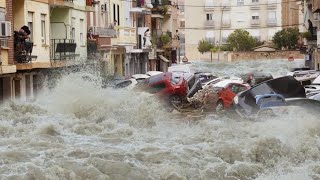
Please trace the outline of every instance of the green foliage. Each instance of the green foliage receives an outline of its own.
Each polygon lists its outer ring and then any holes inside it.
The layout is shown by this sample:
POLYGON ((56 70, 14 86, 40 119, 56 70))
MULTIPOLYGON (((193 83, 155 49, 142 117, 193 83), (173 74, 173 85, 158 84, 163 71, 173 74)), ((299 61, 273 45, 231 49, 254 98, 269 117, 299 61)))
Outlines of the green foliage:
POLYGON ((208 52, 213 48, 215 47, 207 41, 203 40, 200 40, 198 44, 198 51, 203 54, 203 53, 208 52))
POLYGON ((220 45, 220 50, 223 51, 230 51, 234 50, 230 47, 226 45, 222 45, 221 47, 220 45))
POLYGON ((248 31, 239 29, 238 29, 229 35, 229 36, 227 40, 227 48, 236 51, 249 51, 256 46, 256 39, 250 35, 248 31))
POLYGON ((308 31, 306 32, 301 33, 302 37, 307 39, 311 39, 312 38, 312 34, 308 31))
POLYGON ((159 37, 160 41, 160 45, 161 44, 160 46, 165 46, 169 44, 171 41, 171 36, 170 38, 169 34, 165 33, 167 34, 164 34, 159 37))
POLYGON ((290 50, 295 49, 299 39, 300 34, 298 29, 296 28, 287 28, 289 29, 284 29, 280 31, 276 32, 276 33, 273 38, 272 42, 276 45, 277 49, 285 49, 290 50))

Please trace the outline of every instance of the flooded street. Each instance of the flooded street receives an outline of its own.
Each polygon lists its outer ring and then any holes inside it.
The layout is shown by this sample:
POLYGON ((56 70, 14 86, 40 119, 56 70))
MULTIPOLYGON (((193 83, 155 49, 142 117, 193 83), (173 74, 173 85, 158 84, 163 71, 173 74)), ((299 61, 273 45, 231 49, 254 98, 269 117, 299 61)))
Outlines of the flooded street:
MULTIPOLYGON (((223 179, 227 180, 246 179, 266 179, 297 180, 320 179, 320 123, 318 115, 312 115, 301 112, 294 112, 288 117, 255 122, 247 120, 229 118, 222 115, 201 117, 196 121, 192 120, 186 115, 166 112, 150 95, 143 93, 101 88, 94 83, 83 79, 83 73, 77 73, 63 77, 58 83, 56 88, 52 90, 45 90, 34 103, 10 103, 0 106, 0 179, 124 179, 165 179, 172 180, 195 179, 223 179)), ((285 75, 290 68, 303 65, 301 61, 288 62, 284 60, 274 61, 223 63, 196 63, 192 65, 198 70, 213 72, 217 75, 234 75, 253 70, 263 70, 271 73, 276 77, 285 75)))

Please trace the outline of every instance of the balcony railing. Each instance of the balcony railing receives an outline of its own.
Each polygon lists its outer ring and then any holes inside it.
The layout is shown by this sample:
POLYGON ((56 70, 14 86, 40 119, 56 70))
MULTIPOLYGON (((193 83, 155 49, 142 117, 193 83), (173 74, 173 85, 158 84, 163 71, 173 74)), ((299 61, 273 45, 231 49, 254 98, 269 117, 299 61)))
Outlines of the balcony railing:
POLYGON ((86 0, 86 6, 93 6, 99 2, 95 0, 86 0))
POLYGON ((276 9, 277 8, 277 4, 276 0, 268 0, 267 5, 267 9, 276 9))
POLYGON ((14 58, 17 63, 28 63, 37 58, 37 56, 32 55, 33 46, 33 42, 25 40, 19 33, 20 32, 15 31, 14 34, 14 58))
POLYGON ((91 28, 93 32, 93 34, 101 36, 115 37, 117 36, 117 32, 115 28, 107 28, 99 27, 93 26, 95 27, 91 27, 91 28))
POLYGON ((213 20, 206 20, 204 23, 205 26, 208 27, 214 27, 215 23, 215 21, 213 20))
POLYGON ((268 19, 267 22, 268 27, 269 26, 273 26, 277 25, 277 20, 275 19, 268 19))
POLYGON ((117 38, 113 38, 111 39, 112 43, 112 45, 122 45, 131 44, 135 44, 137 43, 136 34, 136 28, 132 27, 118 27, 117 38))
POLYGON ((231 10, 231 4, 230 0, 224 0, 221 5, 222 6, 221 9, 222 10, 226 11, 231 10))
POLYGON ((260 24, 260 20, 258 19, 252 19, 251 22, 251 26, 259 26, 260 24))
POLYGON ((75 0, 49 0, 49 5, 54 6, 70 7, 73 7, 74 5, 73 1, 75 0))
POLYGON ((252 2, 252 5, 250 7, 251 10, 259 10, 260 9, 260 5, 259 2, 252 2))
POLYGON ((87 49, 88 55, 91 55, 97 53, 99 51, 106 51, 110 50, 111 46, 111 37, 106 37, 97 35, 93 35, 93 38, 87 40, 87 49))
POLYGON ((51 39, 51 49, 50 56, 51 60, 63 60, 74 59, 79 54, 75 54, 76 47, 77 45, 74 41, 73 39, 51 39))

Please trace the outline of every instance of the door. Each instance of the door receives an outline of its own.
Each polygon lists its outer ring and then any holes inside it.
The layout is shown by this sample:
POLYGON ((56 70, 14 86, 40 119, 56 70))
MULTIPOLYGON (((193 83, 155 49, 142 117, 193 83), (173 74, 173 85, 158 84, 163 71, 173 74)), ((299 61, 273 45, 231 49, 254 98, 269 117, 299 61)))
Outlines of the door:
POLYGON ((225 101, 225 106, 226 108, 230 107, 231 103, 233 100, 233 99, 236 95, 238 93, 239 87, 237 84, 231 84, 226 88, 225 101))

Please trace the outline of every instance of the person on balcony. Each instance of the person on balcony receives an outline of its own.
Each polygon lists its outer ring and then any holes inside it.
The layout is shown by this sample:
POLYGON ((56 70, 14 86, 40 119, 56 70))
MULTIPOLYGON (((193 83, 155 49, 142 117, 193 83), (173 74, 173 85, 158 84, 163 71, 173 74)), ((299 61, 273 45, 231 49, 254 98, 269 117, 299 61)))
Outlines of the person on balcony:
POLYGON ((94 40, 92 29, 90 28, 87 34, 87 39, 93 41, 95 41, 95 38, 94 40))
POLYGON ((143 47, 147 47, 151 46, 150 35, 150 30, 148 29, 144 32, 143 43, 143 47))
POLYGON ((312 21, 309 19, 308 20, 308 25, 309 23, 308 30, 311 34, 312 38, 314 34, 313 31, 314 29, 312 21))

